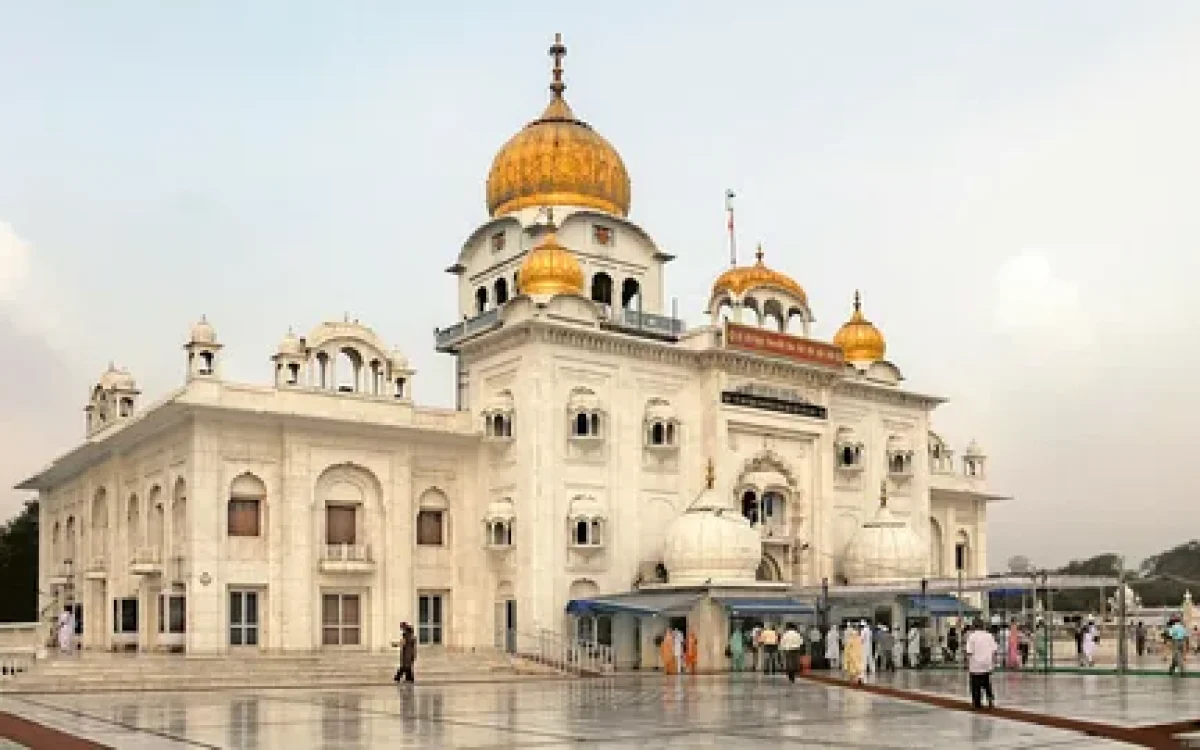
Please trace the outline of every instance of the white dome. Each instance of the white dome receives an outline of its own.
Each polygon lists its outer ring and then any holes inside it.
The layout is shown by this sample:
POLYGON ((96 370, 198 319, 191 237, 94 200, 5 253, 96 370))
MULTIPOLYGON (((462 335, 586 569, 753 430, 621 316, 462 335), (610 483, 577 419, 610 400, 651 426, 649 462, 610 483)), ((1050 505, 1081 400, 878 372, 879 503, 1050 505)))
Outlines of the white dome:
POLYGON ((964 451, 964 457, 976 457, 980 458, 985 457, 981 447, 975 440, 971 440, 964 451))
POLYGON ((879 582, 918 579, 925 574, 926 546, 920 537, 907 522, 896 517, 883 505, 874 519, 863 524, 847 546, 842 559, 842 573, 852 583, 879 582))
POLYGON ((701 499, 699 503, 674 520, 667 529, 664 547, 664 562, 671 584, 696 585, 726 583, 753 583, 756 579, 756 572, 762 558, 761 543, 758 533, 747 520, 734 510, 701 499))
POLYGON ((98 382, 99 386, 105 390, 119 389, 122 390, 132 390, 136 389, 136 382, 131 374, 124 368, 119 369, 110 363, 109 367, 101 376, 98 382))
POLYGON ((216 344, 216 339, 215 328, 207 321, 204 315, 200 320, 191 327, 190 334, 190 343, 197 344, 216 344))
POLYGON ((298 337, 289 329, 285 336, 281 341, 278 348, 278 353, 282 355, 300 356, 304 356, 304 348, 302 343, 298 337))

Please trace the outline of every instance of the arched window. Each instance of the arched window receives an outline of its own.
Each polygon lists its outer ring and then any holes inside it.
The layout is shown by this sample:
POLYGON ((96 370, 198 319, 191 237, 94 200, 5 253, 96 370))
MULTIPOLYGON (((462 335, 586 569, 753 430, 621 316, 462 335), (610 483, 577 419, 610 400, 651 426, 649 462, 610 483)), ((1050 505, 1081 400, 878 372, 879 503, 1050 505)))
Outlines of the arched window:
POLYGON ((512 286, 514 295, 519 295, 521 292, 519 280, 519 271, 514 273, 513 278, 513 284, 512 286))
POLYGON ((650 432, 650 442, 652 445, 661 446, 666 444, 666 427, 664 423, 660 422, 652 424, 650 432))
POLYGON ((603 546, 606 520, 604 510, 594 498, 580 495, 574 498, 571 503, 568 515, 568 522, 571 546, 578 548, 594 548, 603 546))
POLYGON ((603 422, 600 402, 595 393, 585 388, 577 388, 570 394, 567 407, 569 435, 574 439, 588 440, 601 438, 602 434, 603 422))
POLYGON ((642 302, 640 286, 638 280, 631 278, 626 278, 622 285, 622 308, 627 310, 638 311, 642 310, 642 302))
POLYGON ((266 496, 266 486, 256 475, 245 473, 234 479, 230 486, 227 519, 227 532, 230 537, 260 537, 262 532, 262 517, 266 496))
POLYGON ((613 296, 613 284, 611 276, 604 272, 599 272, 593 276, 591 290, 591 298, 593 301, 607 305, 611 305, 613 296))
POLYGON ((488 305, 488 291, 486 287, 479 287, 476 292, 475 298, 476 300, 476 313, 479 314, 486 312, 488 305))
POLYGON ((759 524, 761 520, 759 499, 757 493, 752 490, 747 490, 743 492, 741 501, 742 511, 742 515, 754 526, 759 524))
POLYGON ((396 399, 402 399, 407 398, 406 387, 406 379, 402 377, 397 379, 396 377, 394 394, 396 399))
POLYGON ((363 365, 363 359, 361 355, 355 348, 345 347, 339 351, 335 367, 337 375, 337 391, 342 392, 357 392, 361 389, 363 365))
POLYGON ((200 352, 199 356, 201 361, 199 369, 199 374, 204 375, 209 375, 213 374, 213 368, 214 356, 212 352, 206 350, 200 352))
POLYGON ((187 552, 188 529, 187 522, 187 496, 185 480, 181 477, 176 480, 173 493, 171 521, 171 531, 173 555, 177 557, 185 556, 187 552))
POLYGON ((432 488, 423 493, 419 502, 419 509, 416 520, 417 530, 417 544, 423 546, 443 546, 446 542, 445 525, 448 502, 444 493, 440 489, 432 488))
POLYGON ((575 415, 575 422, 574 435, 578 437, 588 436, 591 434, 588 416, 586 413, 581 412, 575 415))
POLYGON ((971 553, 969 539, 965 531, 959 531, 956 537, 955 554, 955 567, 956 571, 961 571, 968 575, 972 574, 971 553))
POLYGON ((129 552, 134 552, 142 544, 142 532, 141 523, 140 500, 136 494, 131 494, 128 500, 126 516, 126 527, 129 552))
POLYGON ((121 417, 128 417, 132 415, 134 410, 134 402, 131 397, 125 396, 120 399, 119 408, 119 413, 121 417))
POLYGON ((779 332, 785 332, 787 328, 784 313, 782 307, 778 301, 772 299, 765 302, 763 308, 763 327, 772 330, 779 332))
POLYGON ((485 541, 487 546, 494 549, 506 549, 511 547, 513 543, 513 524, 515 516, 511 499, 506 498, 490 504, 484 518, 485 528, 485 541))
POLYGON ((506 278, 501 277, 496 280, 494 287, 494 291, 495 301, 498 306, 507 302, 509 298, 508 293, 508 286, 506 278))

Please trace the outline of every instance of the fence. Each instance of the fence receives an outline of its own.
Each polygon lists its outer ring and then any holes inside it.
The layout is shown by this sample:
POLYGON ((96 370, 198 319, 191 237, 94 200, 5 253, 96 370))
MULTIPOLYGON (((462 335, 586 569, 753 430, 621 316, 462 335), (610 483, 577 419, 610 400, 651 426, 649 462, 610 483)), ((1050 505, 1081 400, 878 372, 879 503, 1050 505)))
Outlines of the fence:
POLYGON ((612 646, 597 643, 565 638, 560 634, 546 630, 535 633, 529 633, 510 630, 505 633, 505 650, 511 654, 564 671, 591 676, 613 673, 614 665, 612 646))

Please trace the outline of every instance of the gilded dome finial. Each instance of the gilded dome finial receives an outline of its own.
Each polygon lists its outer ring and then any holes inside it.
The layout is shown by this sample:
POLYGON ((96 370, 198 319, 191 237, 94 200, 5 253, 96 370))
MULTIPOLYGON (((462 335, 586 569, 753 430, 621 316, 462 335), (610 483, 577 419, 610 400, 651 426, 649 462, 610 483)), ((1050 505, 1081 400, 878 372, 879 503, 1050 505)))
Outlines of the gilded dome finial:
POLYGON ((764 265, 764 253, 761 242, 759 242, 755 253, 757 265, 764 265))
POLYGON ((563 74, 562 59, 567 55, 567 50, 565 46, 562 42, 562 34, 556 32, 554 42, 549 49, 549 53, 554 61, 554 66, 552 72, 553 78, 549 88, 556 98, 561 98, 566 87, 563 81, 563 74))
POLYGON ((860 291, 856 289, 855 291, 853 305, 854 312, 857 314, 861 313, 861 296, 860 291))

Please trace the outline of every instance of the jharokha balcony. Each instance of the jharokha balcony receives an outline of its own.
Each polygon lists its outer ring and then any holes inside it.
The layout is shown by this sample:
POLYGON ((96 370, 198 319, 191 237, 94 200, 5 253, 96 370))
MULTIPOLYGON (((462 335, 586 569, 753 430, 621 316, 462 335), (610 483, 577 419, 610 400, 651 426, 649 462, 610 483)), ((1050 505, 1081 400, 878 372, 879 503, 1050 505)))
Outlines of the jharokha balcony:
POLYGON ((355 574, 369 574, 375 570, 375 563, 369 545, 353 544, 325 544, 322 548, 322 554, 320 562, 320 571, 326 573, 355 574))
POLYGON ((148 546, 137 549, 131 560, 131 572, 136 575, 145 575, 150 576, 161 575, 163 571, 163 565, 161 551, 157 546, 148 546))

